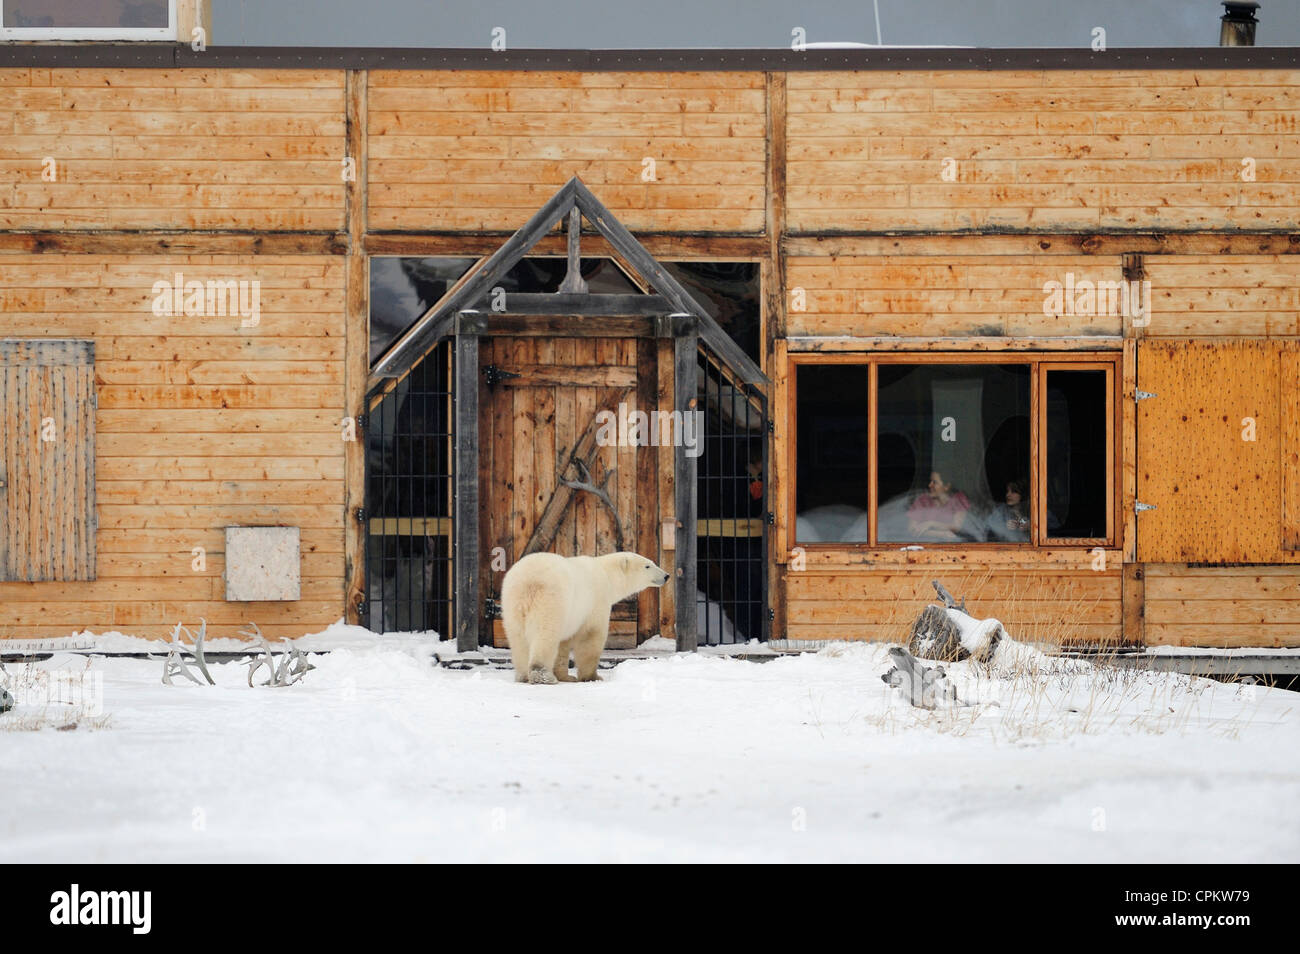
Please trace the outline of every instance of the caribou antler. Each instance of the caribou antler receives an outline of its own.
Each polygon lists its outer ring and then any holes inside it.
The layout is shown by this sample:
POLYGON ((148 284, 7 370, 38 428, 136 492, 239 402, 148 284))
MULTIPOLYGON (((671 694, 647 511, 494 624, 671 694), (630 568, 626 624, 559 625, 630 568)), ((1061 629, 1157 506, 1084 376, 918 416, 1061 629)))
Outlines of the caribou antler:
POLYGON ((246 664, 249 668, 247 680, 249 687, 254 687, 253 676, 264 665, 269 673, 269 678, 261 686, 280 687, 290 686, 301 680, 308 671, 316 668, 297 647, 285 640, 289 649, 282 653, 278 665, 272 653, 270 645, 255 623, 250 623, 252 631, 241 631, 241 634, 260 641, 262 655, 256 656, 246 664))
POLYGON ((612 514, 617 541, 617 549, 622 552, 625 548, 623 530, 618 511, 605 488, 613 471, 607 470, 599 485, 594 484, 587 463, 575 457, 569 461, 577 471, 579 477, 577 481, 565 479, 562 472, 558 475, 561 483, 574 490, 587 491, 602 501, 612 514))

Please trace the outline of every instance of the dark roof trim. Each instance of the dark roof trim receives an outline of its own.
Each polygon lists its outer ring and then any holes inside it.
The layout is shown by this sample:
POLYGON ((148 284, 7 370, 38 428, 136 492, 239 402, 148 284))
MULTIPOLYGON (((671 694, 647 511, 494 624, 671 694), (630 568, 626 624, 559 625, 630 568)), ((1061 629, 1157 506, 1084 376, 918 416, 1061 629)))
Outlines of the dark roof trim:
POLYGON ((36 67, 175 68, 363 69, 560 70, 599 72, 638 71, 692 71, 943 70, 1300 69, 1300 47, 1113 48, 1101 54, 1086 49, 967 49, 957 48, 813 49, 802 52, 781 49, 613 50, 526 50, 371 48, 212 47, 200 53, 181 43, 127 43, 31 44, 0 43, 0 68, 36 67))

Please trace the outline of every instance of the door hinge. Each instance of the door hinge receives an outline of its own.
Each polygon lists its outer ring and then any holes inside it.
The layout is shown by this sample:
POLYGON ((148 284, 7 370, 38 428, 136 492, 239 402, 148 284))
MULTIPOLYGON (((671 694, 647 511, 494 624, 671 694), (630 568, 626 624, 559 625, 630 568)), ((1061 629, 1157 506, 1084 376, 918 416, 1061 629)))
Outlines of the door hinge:
POLYGON ((1156 393, 1139 390, 1135 390, 1134 397, 1135 402, 1157 397, 1156 393))
POLYGON ((767 610, 768 616, 768 622, 775 622, 775 613, 774 609, 770 608, 767 610))
POLYGON ((504 380, 510 378, 517 378, 521 376, 521 373, 510 372, 491 364, 482 367, 481 371, 487 384, 492 387, 504 380))
POLYGON ((358 522, 364 524, 366 521, 366 511, 362 508, 357 508, 355 511, 355 517, 358 522))
POLYGON ((1135 502, 1134 509, 1136 513, 1140 513, 1144 511, 1154 510, 1157 509, 1157 505, 1153 505, 1140 502, 1135 502))
POLYGON ((355 416, 355 423, 357 428, 364 430, 368 424, 368 415, 363 413, 355 416))
POLYGON ((775 526, 775 517, 773 511, 768 511, 766 514, 766 521, 768 526, 775 526))
POLYGON ((768 420, 766 423, 767 432, 770 434, 775 434, 775 428, 774 421, 768 420))
POLYGON ((484 618, 488 620, 502 619, 502 612, 501 605, 498 598, 488 596, 485 600, 484 611, 484 618))

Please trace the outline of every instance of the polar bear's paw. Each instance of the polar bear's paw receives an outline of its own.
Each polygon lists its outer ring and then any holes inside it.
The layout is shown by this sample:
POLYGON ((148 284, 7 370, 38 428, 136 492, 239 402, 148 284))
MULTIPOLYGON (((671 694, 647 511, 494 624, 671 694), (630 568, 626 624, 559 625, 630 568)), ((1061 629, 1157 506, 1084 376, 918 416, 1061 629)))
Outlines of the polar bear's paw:
POLYGON ((534 667, 529 670, 528 682, 532 684, 556 684, 558 681, 553 671, 540 667, 534 667))

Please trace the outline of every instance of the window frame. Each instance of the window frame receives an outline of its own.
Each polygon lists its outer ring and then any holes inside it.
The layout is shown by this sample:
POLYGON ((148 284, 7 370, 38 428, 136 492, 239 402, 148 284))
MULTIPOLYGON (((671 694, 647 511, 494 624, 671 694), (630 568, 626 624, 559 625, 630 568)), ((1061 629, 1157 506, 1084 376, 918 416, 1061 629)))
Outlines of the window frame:
POLYGON ((1076 352, 989 351, 932 352, 924 351, 872 352, 790 352, 787 356, 787 419, 789 437, 785 451, 788 482, 786 501, 790 546, 810 550, 890 553, 905 549, 1030 553, 1061 549, 1117 548, 1119 544, 1121 493, 1121 470, 1117 442, 1122 431, 1122 401, 1116 384, 1120 381, 1122 350, 1076 352), (878 537, 878 368, 884 364, 936 365, 941 364, 1024 364, 1030 367, 1030 474, 1032 507, 1029 542, 879 542, 878 537), (803 542, 797 537, 798 451, 798 368, 821 365, 864 365, 868 371, 868 541, 803 542), (1107 538, 1047 538, 1045 514, 1046 458, 1043 440, 1046 429, 1046 374, 1048 370, 1106 370, 1109 399, 1107 422, 1107 538))
POLYGON ((138 27, 4 27, 4 9, 6 0, 0 0, 0 41, 81 40, 146 40, 179 42, 178 0, 167 0, 169 26, 144 28, 138 27))

